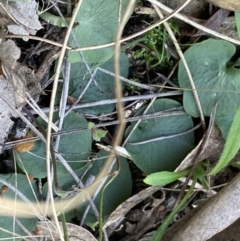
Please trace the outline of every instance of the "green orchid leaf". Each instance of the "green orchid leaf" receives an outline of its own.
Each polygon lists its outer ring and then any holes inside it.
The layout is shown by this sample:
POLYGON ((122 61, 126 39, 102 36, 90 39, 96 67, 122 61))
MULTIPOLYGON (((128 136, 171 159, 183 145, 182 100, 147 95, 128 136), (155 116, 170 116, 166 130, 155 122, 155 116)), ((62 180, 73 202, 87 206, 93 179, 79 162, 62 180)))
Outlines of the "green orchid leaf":
MULTIPOLYGON (((120 169, 119 173, 117 175, 107 187, 104 193, 103 202, 103 221, 106 222, 110 214, 115 210, 117 206, 130 197, 132 189, 132 182, 131 173, 126 159, 122 157, 119 157, 120 169)), ((101 150, 96 156, 93 160, 92 167, 88 171, 86 175, 82 179, 84 184, 87 184, 89 182, 89 178, 95 177, 99 174, 99 170, 101 169, 108 157, 109 153, 103 150, 101 150)), ((91 208, 88 214, 84 223, 86 223, 94 225, 98 220, 93 213, 91 208)), ((81 219, 85 210, 88 205, 88 202, 83 203, 77 210, 77 215, 79 219, 81 219)), ((94 200, 94 202, 98 208, 99 207, 100 201, 100 192, 94 200)), ((116 163, 111 172, 118 170, 116 163)))
MULTIPOLYGON (((158 137, 179 134, 188 130, 193 127, 192 119, 184 112, 180 115, 175 115, 173 110, 172 115, 161 117, 157 117, 153 119, 143 120, 141 121, 128 140, 125 147, 131 156, 133 161, 144 173, 149 174, 161 171, 173 171, 181 162, 184 158, 194 147, 194 133, 192 132, 174 137, 170 138, 165 138, 161 140, 152 141, 142 144, 137 144, 140 142, 153 139, 158 137)), ((153 113, 156 111, 161 111, 181 107, 180 103, 169 99, 161 99, 155 101, 147 113, 153 113)), ((132 122, 125 132, 125 137, 127 137, 136 122, 132 122)), ((144 106, 136 112, 135 116, 141 115, 147 106, 144 106)))
MULTIPOLYGON (((67 162, 73 170, 80 169, 85 166, 88 161, 88 158, 91 154, 92 146, 92 137, 91 130, 86 129, 78 132, 72 133, 65 135, 61 136, 58 151, 67 162)), ((36 141, 34 148, 30 151, 21 153, 21 152, 14 151, 14 157, 17 162, 18 166, 24 171, 30 174, 36 178, 43 178, 47 176, 46 169, 46 158, 45 160, 46 152, 45 144, 41 141, 36 141)), ((63 126, 62 130, 69 130, 83 127, 87 127, 88 123, 86 119, 78 113, 70 112, 64 120, 63 126)), ((66 169, 57 158, 57 162, 58 176, 60 177, 66 175, 66 169)), ((59 178, 59 183, 61 186, 62 179, 63 178, 59 178)))
MULTIPOLYGON (((230 62, 236 50, 234 45, 226 41, 213 39, 209 39, 191 47, 184 53, 187 63, 192 75, 203 111, 204 116, 210 116, 212 110, 215 103, 219 98, 219 101, 215 119, 217 124, 221 130, 225 139, 228 132, 227 126, 232 122, 231 116, 235 115, 237 109, 240 104, 240 83, 239 79, 240 75, 240 60, 230 62)), ((178 72, 178 78, 180 87, 184 90, 183 104, 185 109, 188 114, 194 117, 199 117, 198 109, 197 109, 187 74, 182 62, 180 61, 178 72)))
MULTIPOLYGON (((30 183, 25 175, 18 173, 17 175, 13 175, 9 177, 9 175, 1 174, 0 175, 1 194, 3 198, 7 198, 12 199, 18 201, 23 201, 21 195, 25 197, 29 202, 36 202, 34 194, 35 192, 36 197, 39 198, 35 181, 31 181, 30 183), (16 188, 17 192, 13 189, 16 188)), ((33 231, 38 220, 38 217, 30 218, 21 218, 17 217, 1 216, 0 219, 0 235, 1 239, 13 240, 16 235, 25 236, 27 235, 19 223, 23 225, 29 232, 33 231)))
MULTIPOLYGON (((119 15, 119 10, 120 4, 118 1, 106 0, 95 0, 94 2, 91 0, 84 0, 81 5, 80 9, 75 20, 77 24, 73 31, 81 47, 96 46, 113 42, 116 35, 119 22, 119 16, 123 16, 124 13, 129 2, 128 0, 121 0, 121 11, 119 15)), ((84 51, 83 53, 85 58, 88 63, 103 63, 113 57, 114 51, 114 45, 109 47, 105 47, 93 50, 84 51)), ((83 62, 78 52, 68 51, 68 59, 70 63, 83 62)), ((74 41, 70 38, 70 46, 76 47, 74 41)))
MULTIPOLYGON (((92 82, 89 86, 86 92, 81 99, 81 104, 85 104, 90 102, 94 102, 103 101, 109 99, 115 99, 115 82, 114 77, 108 74, 98 70, 92 82)), ((85 64, 81 63, 71 64, 70 80, 70 84, 69 95, 77 100, 90 80, 90 76, 85 64)), ((97 105, 94 107, 86 107, 77 109, 75 110, 82 113, 94 115, 98 115, 110 113, 114 110, 116 104, 107 104, 103 105, 97 105)), ((129 66, 129 61, 127 56, 123 52, 120 55, 120 66, 121 76, 127 78, 128 74, 129 66)), ((111 59, 99 67, 111 72, 114 72, 114 66, 113 59, 111 59)), ((59 104, 62 91, 62 85, 60 82, 57 96, 56 105, 59 104)), ((92 73, 96 68, 95 64, 92 68, 92 73)), ((124 83, 122 86, 124 87, 124 83)))

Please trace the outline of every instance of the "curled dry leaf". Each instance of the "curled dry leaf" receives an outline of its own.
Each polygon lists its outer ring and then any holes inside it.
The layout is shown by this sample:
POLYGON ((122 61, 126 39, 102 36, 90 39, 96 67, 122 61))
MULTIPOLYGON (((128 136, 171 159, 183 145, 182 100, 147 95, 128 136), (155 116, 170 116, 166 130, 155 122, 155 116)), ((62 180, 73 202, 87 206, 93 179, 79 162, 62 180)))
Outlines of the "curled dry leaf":
POLYGON ((42 27, 38 19, 38 5, 35 0, 19 1, 14 1, 2 0, 0 4, 0 25, 4 26, 8 26, 8 30, 13 33, 16 34, 30 34, 35 35, 37 30, 41 29, 42 27))
POLYGON ((224 145, 224 141, 221 135, 219 128, 215 125, 214 124, 208 138, 206 143, 206 137, 208 133, 209 129, 207 132, 203 137, 196 147, 189 153, 181 163, 175 170, 176 171, 181 171, 185 170, 193 165, 194 161, 196 161, 196 157, 198 161, 203 161, 201 160, 207 159, 212 161, 216 161, 220 156, 222 152, 224 145))
POLYGON ((0 57, 2 64, 6 67, 10 69, 13 69, 15 64, 16 64, 16 61, 20 58, 21 50, 16 46, 14 41, 12 40, 7 40, 7 41, 0 44, 0 57))
MULTIPOLYGON (((17 117, 16 113, 12 110, 8 108, 10 107, 0 98, 0 154, 2 151, 2 149, 8 134, 10 130, 14 123, 13 122, 11 119, 11 117, 17 117)), ((15 99, 13 87, 12 85, 8 83, 4 77, 0 76, 0 97, 3 96, 6 98, 11 105, 15 106, 15 99)))
MULTIPOLYGON (((69 241, 80 241, 78 240, 87 241, 97 241, 97 239, 87 230, 81 227, 70 223, 66 223, 67 227, 67 232, 69 237, 69 241)), ((47 238, 48 241, 51 241, 60 240, 58 231, 56 229, 56 225, 52 222, 39 221, 37 224, 36 229, 40 235, 42 237, 37 238, 37 240, 40 240, 42 238, 47 238)), ((60 226, 62 229, 62 225, 60 222, 60 226)), ((26 239, 29 240, 34 240, 32 239, 26 239)), ((36 238, 33 239, 36 240, 36 238)))
POLYGON ((36 78, 31 69, 16 62, 20 56, 21 51, 15 44, 13 40, 8 40, 8 41, 0 43, 0 56, 2 73, 0 76, 0 140, 0 153, 2 152, 2 148, 4 144, 10 130, 13 125, 12 117, 17 117, 17 116, 14 110, 16 109, 21 110, 25 102, 26 91, 33 97, 37 98, 41 91, 40 86, 36 78), (11 109, 9 105, 13 107, 11 109))
MULTIPOLYGON (((18 144, 15 146, 14 147, 15 150, 19 152, 26 152, 32 150, 34 147, 35 142, 34 141, 31 141, 27 142, 18 144)), ((33 137, 33 133, 29 132, 25 137, 19 138, 22 139, 26 139, 32 137, 33 137)))
POLYGON ((198 207, 196 211, 194 209, 181 220, 175 224, 167 231, 162 240, 163 241, 192 241, 194 236, 194 241, 202 241, 209 240, 213 236, 226 228, 237 220, 240 216, 240 204, 239 200, 240 192, 240 175, 238 174, 235 178, 230 181, 221 191, 204 204, 198 207), (192 211, 194 214, 190 215, 192 211))
POLYGON ((114 226, 114 224, 118 222, 120 220, 136 205, 152 195, 156 192, 160 190, 161 190, 162 187, 158 186, 153 186, 143 190, 135 195, 131 197, 120 205, 117 208, 109 217, 107 222, 105 223, 104 228, 106 228, 110 226, 110 225, 114 226))

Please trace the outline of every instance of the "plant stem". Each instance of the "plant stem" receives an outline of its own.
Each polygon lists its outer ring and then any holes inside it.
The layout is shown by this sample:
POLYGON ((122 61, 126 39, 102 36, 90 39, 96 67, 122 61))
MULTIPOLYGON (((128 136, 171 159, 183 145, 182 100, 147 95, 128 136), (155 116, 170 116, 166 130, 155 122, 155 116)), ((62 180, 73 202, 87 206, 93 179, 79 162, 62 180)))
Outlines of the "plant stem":
POLYGON ((101 191, 100 196, 99 212, 99 234, 98 241, 102 241, 103 234, 102 230, 103 224, 103 201, 104 193, 109 184, 113 181, 116 176, 116 175, 112 177, 104 186, 101 191))
MULTIPOLYGON (((62 212, 61 215, 62 229, 63 227, 64 239, 65 241, 69 241, 67 227, 66 223, 65 216, 64 212, 62 212)), ((58 198, 61 199, 61 197, 58 198)))
POLYGON ((166 220, 163 222, 154 235, 151 240, 152 241, 160 241, 164 234, 167 228, 172 221, 175 215, 181 210, 188 200, 190 196, 191 195, 196 183, 197 179, 198 178, 194 175, 193 181, 192 184, 186 194, 175 209, 173 209, 171 213, 167 216, 166 220))

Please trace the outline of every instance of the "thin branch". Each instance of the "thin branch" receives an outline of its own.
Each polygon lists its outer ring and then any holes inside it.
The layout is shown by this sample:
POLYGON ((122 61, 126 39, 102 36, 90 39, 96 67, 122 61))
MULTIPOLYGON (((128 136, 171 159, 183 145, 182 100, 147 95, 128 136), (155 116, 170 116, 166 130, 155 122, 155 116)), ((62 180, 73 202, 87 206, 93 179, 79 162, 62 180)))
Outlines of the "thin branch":
MULTIPOLYGON (((51 180, 51 170, 50 159, 51 153, 50 155, 51 136, 52 122, 53 116, 53 112, 55 100, 60 72, 62 63, 64 58, 67 46, 68 41, 74 24, 75 20, 80 9, 81 3, 82 5, 82 0, 79 0, 75 7, 70 23, 65 36, 62 48, 60 52, 60 54, 56 70, 55 77, 53 84, 52 93, 50 104, 49 117, 49 122, 47 130, 47 135, 46 154, 47 174, 48 181, 51 180)), ((52 183, 49 181, 48 184, 48 188, 50 196, 51 207, 53 212, 53 215, 61 241, 64 241, 63 234, 58 221, 56 210, 55 211, 54 201, 52 189, 52 183)))
MULTIPOLYGON (((192 89, 194 98, 196 103, 201 121, 203 130, 205 133, 206 129, 206 125, 203 112, 199 98, 195 85, 194 81, 193 80, 192 75, 189 68, 185 58, 181 49, 174 34, 172 30, 167 22, 165 22, 163 23, 171 38, 180 57, 187 73, 192 89)), ((163 15, 159 9, 153 3, 153 6, 155 9, 160 18, 163 18, 163 15)), ((152 0, 148 0, 150 1, 152 0)))

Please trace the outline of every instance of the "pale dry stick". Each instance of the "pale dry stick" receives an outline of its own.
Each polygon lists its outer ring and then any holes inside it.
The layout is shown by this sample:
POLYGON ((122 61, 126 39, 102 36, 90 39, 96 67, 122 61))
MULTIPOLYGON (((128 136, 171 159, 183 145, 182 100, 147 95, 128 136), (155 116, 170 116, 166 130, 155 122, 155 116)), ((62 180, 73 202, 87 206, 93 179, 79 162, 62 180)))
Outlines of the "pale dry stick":
MULTIPOLYGON (((176 49, 181 59, 187 73, 192 89, 193 94, 197 107, 202 125, 202 128, 205 133, 206 130, 206 125, 204 117, 203 112, 199 98, 194 81, 193 80, 192 75, 190 71, 187 63, 183 53, 172 30, 167 22, 165 22, 163 23, 175 46, 176 49)), ((159 9, 156 5, 153 4, 153 6, 157 13, 161 19, 164 17, 160 10, 159 9)), ((149 0, 150 2, 153 0, 149 0)))
MULTIPOLYGON (((86 188, 85 187, 81 180, 79 178, 68 163, 62 156, 63 155, 57 154, 56 155, 63 165, 67 171, 71 174, 78 186, 82 189, 86 188)), ((94 214, 98 219, 99 215, 99 214, 95 204, 94 203, 90 196, 91 195, 87 195, 87 199, 89 203, 89 207, 90 205, 92 209, 94 213, 94 214)))
MULTIPOLYGON (((69 90, 70 74, 71 64, 65 59, 64 77, 63 84, 63 91, 62 91, 60 103, 59 108, 59 116, 60 118, 58 122, 58 127, 60 131, 61 129, 63 124, 64 116, 66 109, 67 99, 69 90)), ((55 149, 57 150, 59 145, 60 137, 57 137, 55 144, 55 149)))
MULTIPOLYGON (((12 232, 8 230, 1 227, 0 226, 0 231, 6 233, 13 235, 19 238, 19 239, 23 237, 18 234, 12 232)), ((1 241, 5 240, 8 241, 10 241, 8 240, 12 241, 12 237, 10 238, 1 238, 1 241)))
POLYGON ((42 133, 40 133, 32 123, 17 109, 8 101, 4 95, 0 96, 0 97, 8 106, 8 107, 18 115, 18 117, 20 117, 31 129, 42 141, 46 142, 46 141, 42 133))
MULTIPOLYGON (((4 36, 7 38, 18 38, 23 39, 21 38, 27 37, 28 39, 41 41, 42 42, 48 43, 55 46, 62 47, 63 47, 63 44, 50 40, 35 36, 23 35, 10 35, 12 34, 4 36)), ((65 47, 69 50, 73 49, 72 48, 68 46, 69 47, 65 47)))
MULTIPOLYGON (((144 89, 155 91, 158 89, 158 88, 150 86, 145 84, 139 83, 135 81, 130 80, 121 76, 119 77, 120 79, 121 80, 127 83, 141 88, 144 89)), ((105 73, 115 77, 116 76, 115 73, 112 72, 107 70, 100 67, 97 67, 97 70, 99 70, 105 73)))
MULTIPOLYGON (((43 220, 42 216, 41 216, 36 208, 28 198, 14 186, 9 182, 8 182, 5 180, 1 178, 0 179, 0 183, 4 184, 5 185, 20 197, 29 208, 36 217, 38 217, 39 220, 43 220)), ((11 200, 12 204, 10 208, 13 210, 13 215, 15 211, 14 206, 15 201, 11 200)), ((6 201, 6 199, 2 199, 5 200, 7 203, 8 201, 8 200, 6 201)))
POLYGON ((188 134, 194 131, 200 127, 201 125, 201 123, 197 125, 192 128, 189 129, 180 133, 175 134, 171 135, 162 136, 146 140, 132 143, 127 143, 134 146, 135 145, 141 145, 153 142, 167 139, 176 137, 188 134))
MULTIPOLYGON (((155 113, 146 114, 138 116, 128 118, 124 119, 127 121, 125 122, 131 122, 139 120, 139 119, 144 120, 160 117, 185 114, 187 113, 180 108, 173 108, 171 109, 166 110, 168 111, 153 112, 155 113), (170 112, 173 111, 175 112, 170 112)), ((27 139, 13 141, 7 142, 8 143, 4 146, 4 150, 7 149, 8 149, 17 144, 25 143, 31 141, 36 141, 40 139, 40 138, 36 136, 36 137, 27 138, 27 139)), ((57 132, 52 134, 52 137, 54 137, 58 135, 63 135, 73 133, 84 130, 86 130, 88 129, 87 125, 86 127, 78 128, 70 130, 62 131, 57 132)), ((118 120, 114 120, 116 121, 111 121, 98 124, 95 125, 95 128, 99 128, 108 126, 112 125, 116 125, 119 123, 118 120)), ((30 152, 28 152, 31 154, 34 154, 30 152)))
MULTIPOLYGON (((181 11, 183 7, 187 5, 191 0, 189 0, 184 3, 181 7, 174 10, 171 9, 159 2, 154 1, 154 4, 160 7, 165 11, 172 14, 170 14, 162 20, 150 26, 145 29, 138 32, 122 39, 119 41, 122 43, 142 35, 147 32, 163 23, 163 22, 168 20, 173 16, 185 22, 190 25, 211 35, 216 37, 230 42, 237 45, 240 45, 240 41, 230 37, 226 36, 208 28, 202 25, 198 24, 191 20, 186 16, 178 12, 181 11)), ((37 40, 61 47, 64 46, 60 43, 56 42, 46 39, 40 37, 24 35, 7 35, 4 37, 9 38, 21 38, 21 39, 25 37, 33 40, 37 40)), ((68 50, 75 51, 84 51, 93 50, 97 49, 110 47, 115 45, 115 42, 111 42, 111 43, 94 46, 75 48, 75 49, 68 46, 66 47, 68 50)))
POLYGON ((50 154, 51 138, 51 131, 52 127, 53 112, 55 100, 60 72, 62 64, 65 54, 68 41, 78 12, 79 12, 81 4, 82 4, 82 0, 79 0, 73 12, 71 20, 65 36, 62 48, 60 52, 59 58, 56 70, 55 77, 53 84, 52 93, 50 104, 49 117, 49 122, 47 130, 46 157, 47 173, 48 183, 48 187, 50 198, 51 207, 53 211, 53 214, 54 220, 56 224, 57 230, 59 234, 61 241, 64 241, 63 235, 62 231, 58 222, 57 214, 55 209, 55 205, 53 195, 52 189, 51 174, 51 167, 50 160, 51 152, 50 154))
MULTIPOLYGON (((29 94, 28 92, 26 93, 29 99, 29 101, 26 97, 25 100, 26 102, 32 109, 37 114, 47 123, 48 123, 48 118, 35 102, 29 94)), ((53 122, 52 125, 53 130, 57 131, 56 132, 60 130, 58 128, 53 122)))
MULTIPOLYGON (((149 99, 160 97, 173 96, 182 95, 182 91, 173 91, 169 92, 163 93, 158 93, 142 95, 125 97, 121 98, 121 102, 132 101, 138 100, 149 99)), ((72 109, 86 108, 90 107, 94 107, 102 105, 113 104, 117 103, 117 100, 115 99, 108 99, 106 100, 97 101, 93 102, 85 103, 74 106, 72 106, 72 109)), ((42 108, 42 111, 47 113, 49 112, 49 108, 42 108)), ((55 106, 54 111, 58 111, 58 107, 56 107, 55 106)))
MULTIPOLYGON (((21 163, 23 172, 25 173, 28 180, 29 184, 31 188, 31 190, 33 194, 35 199, 39 206, 39 201, 33 188, 27 172, 24 165, 23 164, 21 159, 18 153, 14 150, 14 155, 17 155, 18 157, 18 159, 20 162, 21 163)), ((17 170, 16 164, 16 160, 15 162, 14 160, 15 170, 17 170)), ((44 213, 42 210, 41 215, 44 216, 43 212, 44 213)))
MULTIPOLYGON (((117 114, 117 111, 113 111, 113 112, 107 114, 103 114, 99 116, 94 115, 90 115, 86 114, 86 118, 97 119, 101 121, 113 120, 114 119, 113 115, 117 114)), ((131 111, 132 109, 136 110, 135 107, 139 104, 137 103, 146 102, 143 100, 141 101, 136 101, 132 102, 129 104, 124 106, 123 110, 125 111, 125 119, 126 117, 127 119, 126 114, 129 109, 131 111)))
POLYGON ((33 239, 30 241, 36 240, 34 241, 38 241, 30 231, 16 218, 16 222, 19 227, 27 234, 25 235, 29 235, 27 236, 22 236, 22 238, 30 237, 33 239))
MULTIPOLYGON (((93 81, 96 74, 98 70, 102 70, 102 72, 108 73, 110 75, 115 77, 115 74, 109 71, 103 69, 99 67, 97 67, 94 71, 90 79, 87 84, 84 88, 83 90, 76 101, 76 103, 78 103, 86 92, 92 82, 93 81)), ((128 80, 125 78, 121 76, 119 78, 124 81, 128 83, 130 83, 136 86, 140 87, 147 89, 157 89, 154 87, 150 87, 146 85, 138 83, 136 83, 133 81, 128 80)), ((65 115, 67 115, 71 110, 76 109, 77 109, 76 106, 80 106, 76 104, 71 106, 70 107, 67 111, 65 115)), ((106 104, 110 104, 111 103, 106 100, 105 101, 106 104)), ((98 105, 99 104, 103 101, 97 101, 98 105)), ((117 100, 113 100, 115 101, 117 100)), ((117 102, 113 102, 115 103, 117 102)))
MULTIPOLYGON (((65 109, 66 107, 68 91, 69 86, 70 72, 70 65, 65 59, 65 63, 64 82, 63 89, 60 103, 59 108, 59 113, 60 119, 58 125, 58 130, 61 130, 63 122, 65 109)), ((58 150, 60 140, 60 136, 57 136, 54 148, 57 152, 58 150)), ((46 214, 48 208, 49 198, 49 194, 48 192, 46 199, 46 203, 45 214, 46 214)), ((51 180, 53 180, 53 174, 54 176, 53 169, 51 171, 51 180)))
MULTIPOLYGON (((175 12, 173 17, 174 17, 185 22, 186 23, 192 26, 209 34, 219 38, 230 42, 235 44, 240 45, 240 41, 230 37, 226 36, 208 28, 193 21, 186 16, 182 14, 178 13, 175 12)), ((149 1, 157 6, 164 11, 168 13, 172 13, 170 12, 174 11, 170 8, 166 6, 159 1, 155 0, 149 0, 149 1)))
MULTIPOLYGON (((89 73, 91 77, 92 78, 93 78, 93 74, 91 69, 84 56, 82 52, 83 51, 79 51, 79 54, 89 73)), ((59 15, 62 19, 68 29, 68 24, 65 19, 62 13, 57 5, 54 5, 55 8, 59 15)), ((72 31, 70 34, 73 40, 74 44, 78 47, 80 46, 78 41, 74 33, 72 31)), ((52 0, 48 0, 52 3, 54 2, 52 0)), ((65 116, 66 118, 66 115, 65 116)))
POLYGON ((45 1, 41 1, 43 4, 42 8, 41 9, 40 11, 39 9, 39 15, 41 15, 41 14, 46 12, 50 10, 51 10, 51 9, 55 3, 51 5, 48 3, 49 4, 45 7, 44 5, 45 1))

